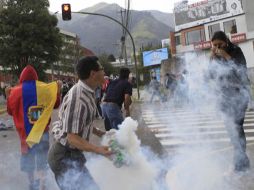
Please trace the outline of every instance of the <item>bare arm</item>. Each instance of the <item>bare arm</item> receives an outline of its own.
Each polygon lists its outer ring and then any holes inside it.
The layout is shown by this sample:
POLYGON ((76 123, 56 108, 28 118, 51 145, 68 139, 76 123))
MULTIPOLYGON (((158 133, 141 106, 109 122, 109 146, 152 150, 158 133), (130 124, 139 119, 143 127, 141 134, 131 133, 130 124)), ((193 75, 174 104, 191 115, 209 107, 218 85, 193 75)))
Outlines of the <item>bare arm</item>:
POLYGON ((111 153, 111 151, 109 151, 107 146, 97 146, 90 143, 86 140, 75 134, 69 133, 68 132, 67 139, 69 144, 74 147, 78 149, 83 151, 92 152, 106 156, 110 155, 111 153))
POLYGON ((61 102, 61 95, 62 81, 58 80, 57 83, 58 88, 57 89, 57 97, 56 102, 54 106, 55 109, 59 107, 61 102))
POLYGON ((126 117, 130 116, 130 106, 132 102, 131 97, 129 94, 125 94, 124 102, 124 106, 126 113, 126 117))

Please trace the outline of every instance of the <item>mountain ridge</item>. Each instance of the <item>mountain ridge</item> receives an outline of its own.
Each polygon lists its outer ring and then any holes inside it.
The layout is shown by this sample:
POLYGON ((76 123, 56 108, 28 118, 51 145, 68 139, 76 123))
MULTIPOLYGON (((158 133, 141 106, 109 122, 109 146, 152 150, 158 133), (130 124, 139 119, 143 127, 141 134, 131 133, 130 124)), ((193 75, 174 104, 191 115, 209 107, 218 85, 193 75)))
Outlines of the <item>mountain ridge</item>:
MULTIPOLYGON (((60 29, 75 33, 80 37, 81 45, 85 46, 93 51, 97 54, 105 53, 109 54, 113 54, 117 57, 120 53, 121 45, 120 47, 121 41, 120 40, 122 36, 122 27, 118 24, 107 18, 99 16, 78 14, 74 13, 73 12, 71 21, 62 21, 60 13, 57 16, 59 21, 58 26, 60 29)), ((153 43, 154 44, 159 44, 162 39, 169 38, 169 32, 173 31, 172 20, 172 14, 168 13, 164 13, 159 11, 141 11, 131 10, 130 15, 129 30, 134 39, 135 43, 137 49, 144 45, 153 43)), ((114 3, 113 4, 103 3, 99 3, 93 6, 83 9, 79 11, 94 13, 98 13, 106 15, 115 19, 119 21, 121 16, 119 12, 122 8, 118 5, 114 3)), ((127 34, 126 41, 127 51, 130 52, 132 51, 132 45, 129 37, 127 34)))

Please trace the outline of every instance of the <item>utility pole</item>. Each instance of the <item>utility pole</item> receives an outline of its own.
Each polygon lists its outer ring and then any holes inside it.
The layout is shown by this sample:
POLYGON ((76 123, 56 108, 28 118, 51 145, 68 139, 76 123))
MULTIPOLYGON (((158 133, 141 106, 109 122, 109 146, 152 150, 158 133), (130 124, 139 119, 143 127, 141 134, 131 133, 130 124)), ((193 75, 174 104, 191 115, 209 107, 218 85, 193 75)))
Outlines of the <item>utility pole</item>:
MULTIPOLYGON (((130 1, 131 0, 125 0, 125 4, 126 4, 126 1, 127 1, 127 5, 124 6, 128 7, 124 9, 122 9, 120 10, 122 25, 124 25, 128 30, 129 25, 130 11, 130 1)), ((127 55, 126 42, 125 44, 126 40, 126 31, 123 27, 122 35, 120 41, 121 39, 121 49, 120 58, 123 58, 125 61, 125 65, 129 64, 128 63, 127 55)))
MULTIPOLYGON (((125 41, 126 39, 126 33, 124 28, 122 28, 121 44, 121 49, 120 58, 121 58, 125 60, 125 65, 127 65, 127 54, 125 41)), ((121 20, 123 25, 127 28, 126 25, 127 21, 125 20, 129 18, 126 17, 126 10, 121 9, 120 14, 121 12, 121 20), (124 16, 123 14, 124 12, 124 16)))
POLYGON ((129 35, 132 43, 133 49, 133 54, 135 67, 137 82, 137 87, 138 99, 140 98, 139 85, 139 75, 137 65, 136 51, 135 46, 134 40, 130 32, 122 23, 115 19, 107 15, 102 14, 98 13, 85 12, 83 11, 81 12, 73 12, 71 13, 85 14, 99 16, 105 17, 117 23, 122 26, 129 35))
MULTIPOLYGON (((122 24, 122 23, 115 19, 107 15, 98 13, 84 12, 85 11, 79 12, 72 12, 70 11, 70 13, 85 14, 99 16, 105 17, 117 23, 122 26, 129 35, 132 43, 133 49, 133 54, 135 67, 137 82, 137 89, 138 99, 140 98, 139 87, 139 74, 137 66, 137 62, 135 46, 134 40, 130 32, 127 27, 122 24)), ((62 11, 66 11, 64 9, 64 6, 62 6, 62 11)), ((65 15, 62 14, 62 18, 64 18, 65 15)), ((71 9, 70 5, 68 5, 70 9, 68 10, 71 10, 71 9)), ((129 3, 129 1, 130 0, 128 0, 128 5, 129 3)), ((70 17, 68 18, 71 18, 71 14, 70 17)), ((129 4, 128 6, 129 9, 129 4)))

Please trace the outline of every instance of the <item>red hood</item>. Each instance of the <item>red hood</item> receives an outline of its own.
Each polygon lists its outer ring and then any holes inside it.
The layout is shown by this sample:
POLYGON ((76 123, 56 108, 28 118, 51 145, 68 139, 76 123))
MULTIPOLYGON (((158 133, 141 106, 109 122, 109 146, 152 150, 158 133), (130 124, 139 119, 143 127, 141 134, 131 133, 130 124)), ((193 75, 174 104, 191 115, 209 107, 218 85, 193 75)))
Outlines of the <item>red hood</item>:
POLYGON ((34 80, 38 80, 38 76, 37 73, 34 68, 30 65, 29 65, 27 66, 23 69, 23 70, 20 75, 19 82, 22 83, 24 81, 34 80))

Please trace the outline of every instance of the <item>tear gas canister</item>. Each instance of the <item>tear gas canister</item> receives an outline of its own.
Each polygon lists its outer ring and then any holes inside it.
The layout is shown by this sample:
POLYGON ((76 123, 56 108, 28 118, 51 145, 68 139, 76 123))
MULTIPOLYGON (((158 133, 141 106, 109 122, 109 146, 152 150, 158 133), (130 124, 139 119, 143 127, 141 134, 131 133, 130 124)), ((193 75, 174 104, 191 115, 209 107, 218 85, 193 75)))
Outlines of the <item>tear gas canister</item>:
POLYGON ((129 160, 127 159, 127 155, 123 148, 122 148, 116 140, 110 140, 109 143, 110 150, 111 150, 113 154, 111 156, 111 161, 112 159, 114 166, 115 164, 115 167, 119 168, 123 166, 123 165, 127 165, 129 164, 129 160))

